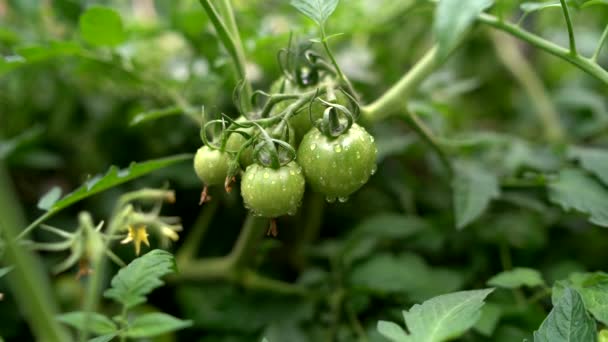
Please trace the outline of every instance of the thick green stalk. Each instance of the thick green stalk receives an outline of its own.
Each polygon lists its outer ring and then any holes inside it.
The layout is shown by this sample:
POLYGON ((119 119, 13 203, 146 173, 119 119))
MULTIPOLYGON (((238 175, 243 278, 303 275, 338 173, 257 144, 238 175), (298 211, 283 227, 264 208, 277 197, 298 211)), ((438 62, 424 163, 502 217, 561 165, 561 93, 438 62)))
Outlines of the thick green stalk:
POLYGON ((66 330, 56 321, 57 305, 53 300, 54 297, 50 289, 50 282, 39 260, 27 249, 22 247, 16 239, 17 233, 17 227, 23 227, 25 223, 24 216, 7 174, 2 165, 0 166, 0 208, 2 212, 0 218, 0 232, 6 243, 5 251, 6 263, 15 267, 7 276, 11 290, 28 323, 34 335, 38 341, 62 342, 70 340, 66 330))
POLYGON ((577 55, 576 43, 575 40, 574 33, 568 6, 567 5, 566 0, 560 0, 561 4, 561 8, 562 8, 567 26, 568 33, 569 37, 570 53, 573 55, 577 55))
POLYGON ((362 107, 362 119, 366 122, 375 122, 400 112, 403 111, 404 107, 409 96, 423 80, 431 74, 439 64, 437 56, 437 46, 434 46, 395 84, 384 93, 380 98, 368 105, 362 107))
POLYGON ((237 241, 233 249, 228 257, 232 260, 237 268, 246 266, 247 261, 249 260, 253 249, 259 242, 269 225, 269 219, 257 217, 251 214, 250 213, 247 217, 237 241))
POLYGON ((233 15, 233 12, 229 2, 222 0, 221 5, 226 13, 224 18, 219 14, 211 2, 211 0, 200 0, 200 2, 211 21, 221 41, 233 60, 237 75, 240 81, 244 82, 244 95, 248 101, 242 102, 247 106, 246 111, 250 111, 251 86, 247 78, 246 71, 246 62, 241 41, 240 40, 240 36, 231 34, 231 29, 229 28, 224 20, 228 22, 232 21, 234 25, 233 30, 237 30, 233 15))
POLYGON ((590 75, 595 77, 606 85, 608 85, 608 71, 605 70, 592 60, 577 54, 573 55, 569 50, 525 30, 513 24, 502 21, 491 15, 483 13, 478 16, 478 21, 503 31, 507 32, 516 37, 529 43, 534 46, 543 50, 572 64, 576 66, 590 75))

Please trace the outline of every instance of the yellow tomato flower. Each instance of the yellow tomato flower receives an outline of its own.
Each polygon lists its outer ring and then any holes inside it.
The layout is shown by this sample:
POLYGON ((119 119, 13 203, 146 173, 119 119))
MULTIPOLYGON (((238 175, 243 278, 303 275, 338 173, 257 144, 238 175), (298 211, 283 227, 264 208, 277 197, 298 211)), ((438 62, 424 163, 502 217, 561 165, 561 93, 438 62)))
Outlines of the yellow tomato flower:
POLYGON ((148 234, 145 225, 141 225, 136 227, 130 226, 128 228, 128 233, 127 237, 121 241, 122 245, 133 241, 135 248, 136 255, 140 255, 140 249, 142 241, 146 246, 150 246, 148 239, 148 234))

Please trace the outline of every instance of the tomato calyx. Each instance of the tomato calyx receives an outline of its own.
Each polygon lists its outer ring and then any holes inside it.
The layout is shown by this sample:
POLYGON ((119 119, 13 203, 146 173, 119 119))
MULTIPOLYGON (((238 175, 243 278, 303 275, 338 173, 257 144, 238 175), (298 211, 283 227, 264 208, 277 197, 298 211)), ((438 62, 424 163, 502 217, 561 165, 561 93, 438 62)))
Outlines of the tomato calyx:
POLYGON ((333 103, 316 96, 311 101, 308 108, 309 117, 315 127, 324 135, 329 138, 335 138, 343 134, 348 131, 359 116, 359 106, 356 100, 347 92, 340 88, 339 89, 348 99, 349 103, 348 107, 338 103, 333 103), (326 107, 321 118, 315 121, 313 115, 313 101, 319 101, 325 105, 326 107))

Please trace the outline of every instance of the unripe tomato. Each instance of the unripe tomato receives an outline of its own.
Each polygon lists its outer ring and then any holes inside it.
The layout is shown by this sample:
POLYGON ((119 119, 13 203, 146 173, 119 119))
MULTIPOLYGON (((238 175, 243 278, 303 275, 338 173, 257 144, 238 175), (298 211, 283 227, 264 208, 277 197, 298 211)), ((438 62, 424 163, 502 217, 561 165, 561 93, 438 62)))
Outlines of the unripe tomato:
POLYGON ((604 329, 603 329, 599 332, 598 337, 598 342, 608 342, 608 330, 604 329))
POLYGON ((227 176, 229 169, 230 156, 227 152, 223 152, 218 150, 213 150, 206 146, 203 146, 197 150, 194 160, 194 168, 197 175, 205 185, 214 185, 223 184, 227 176))
POLYGON ((292 161, 288 164, 275 169, 257 164, 253 164, 248 167, 243 175, 241 187, 242 196, 246 207, 252 211, 254 215, 272 218, 288 214, 292 215, 295 214, 301 202, 304 193, 305 185, 305 180, 300 167, 297 163, 292 161))
POLYGON ((302 167, 307 181, 315 191, 325 194, 330 201, 337 198, 344 200, 350 195, 364 185, 375 171, 377 150, 373 137, 363 128, 354 123, 349 130, 336 138, 329 138, 323 135, 318 129, 314 128, 305 135, 298 149, 297 161, 302 167))

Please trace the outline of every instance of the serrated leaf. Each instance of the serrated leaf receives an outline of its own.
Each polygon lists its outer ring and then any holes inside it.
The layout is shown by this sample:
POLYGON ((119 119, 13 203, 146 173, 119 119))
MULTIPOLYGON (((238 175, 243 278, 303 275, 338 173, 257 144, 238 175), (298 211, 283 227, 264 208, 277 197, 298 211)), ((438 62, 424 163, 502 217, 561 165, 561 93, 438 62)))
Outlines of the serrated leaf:
POLYGON ((192 321, 182 320, 164 313, 149 313, 137 317, 130 323, 126 333, 126 337, 137 338, 144 338, 156 336, 185 328, 192 325, 192 321))
POLYGON ((155 120, 169 116, 183 114, 181 108, 177 106, 173 106, 165 108, 154 110, 147 111, 138 113, 130 120, 129 125, 134 126, 138 125, 142 123, 155 120))
POLYGON ((100 6, 93 6, 88 9, 80 16, 79 21, 80 34, 85 41, 92 45, 99 46, 116 46, 123 42, 126 38, 126 34, 124 30, 122 20, 119 14, 113 9, 100 6))
POLYGON ((570 158, 578 160, 582 168, 598 177, 604 184, 608 186, 608 151, 596 148, 573 147, 568 150, 568 154, 570 158))
POLYGON ((538 330, 534 332, 534 342, 557 342, 588 341, 590 342, 597 341, 596 327, 596 323, 589 315, 586 310, 582 299, 576 290, 568 288, 562 297, 543 322, 538 330))
POLYGON ((60 199, 62 192, 61 188, 57 186, 56 186, 51 189, 44 195, 42 196, 38 202, 37 207, 42 210, 50 210, 55 203, 60 199))
POLYGON ((568 211, 573 209, 588 215, 590 222, 603 227, 608 227, 608 191, 598 182, 589 176, 582 170, 569 168, 561 171, 557 180, 549 184, 549 197, 550 201, 561 206, 564 210, 568 211))
POLYGON ((593 315, 596 319, 606 325, 608 325, 608 274, 600 272, 594 273, 574 273, 566 280, 560 280, 554 284, 552 294, 552 300, 555 306, 559 302, 566 288, 571 288, 576 290, 581 296, 586 307, 593 315))
POLYGON ((452 182, 455 220, 457 228, 462 229, 480 216, 486 209, 492 199, 497 198, 500 194, 500 189, 497 177, 492 173, 479 165, 470 163, 457 163, 455 166, 455 175, 452 182))
POLYGON ((314 21, 319 25, 323 25, 328 18, 334 11, 338 4, 338 0, 291 0, 290 4, 297 9, 302 13, 314 21))
POLYGON ((156 288, 165 284, 160 278, 167 274, 175 272, 176 268, 174 258, 170 253, 165 251, 156 249, 134 260, 128 265, 120 270, 114 277, 111 282, 111 288, 104 292, 104 297, 113 299, 129 308, 142 303, 146 300, 145 296, 156 288))
POLYGON ((392 341, 399 342, 440 342, 455 338, 461 335, 473 326, 479 319, 481 315, 481 309, 484 304, 484 300, 494 289, 482 289, 484 290, 462 291, 438 296, 426 301, 421 304, 416 304, 408 311, 403 312, 405 322, 409 333, 403 336, 393 327, 387 331, 393 333, 392 341))
POLYGON ((380 334, 392 341, 403 341, 407 339, 407 335, 405 331, 397 324, 393 322, 385 321, 379 321, 377 325, 377 329, 380 334))
POLYGON ((50 212, 55 212, 65 208, 81 200, 93 195, 129 181, 143 176, 155 171, 183 161, 191 159, 193 155, 187 154, 183 154, 170 157, 152 160, 139 163, 132 163, 127 169, 119 169, 114 166, 110 167, 106 174, 102 175, 98 175, 86 181, 83 185, 54 203, 51 207, 47 209, 50 212))
POLYGON ((494 276, 486 283, 491 286, 513 289, 514 288, 518 288, 523 286, 532 287, 545 285, 545 283, 539 271, 529 268, 514 268, 514 269, 502 272, 494 276))
POLYGON ((81 311, 71 312, 59 315, 57 319, 61 322, 69 325, 83 332, 86 323, 87 330, 95 334, 103 335, 106 334, 110 334, 117 331, 118 329, 117 325, 111 320, 105 316, 97 313, 92 312, 87 315, 87 313, 81 311))
POLYGON ((526 13, 531 13, 536 11, 540 11, 549 8, 561 8, 561 3, 558 1, 554 2, 526 2, 521 4, 520 7, 521 10, 526 13))
POLYGON ((439 59, 444 59, 458 43, 471 26, 478 15, 493 4, 493 0, 440 0, 435 12, 435 17, 433 25, 434 32, 439 46, 437 54, 439 59))

